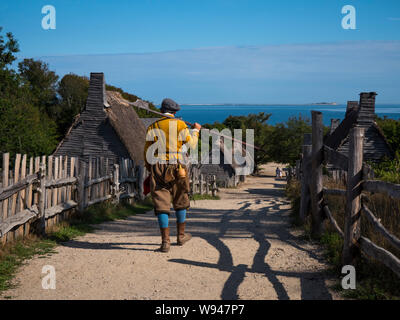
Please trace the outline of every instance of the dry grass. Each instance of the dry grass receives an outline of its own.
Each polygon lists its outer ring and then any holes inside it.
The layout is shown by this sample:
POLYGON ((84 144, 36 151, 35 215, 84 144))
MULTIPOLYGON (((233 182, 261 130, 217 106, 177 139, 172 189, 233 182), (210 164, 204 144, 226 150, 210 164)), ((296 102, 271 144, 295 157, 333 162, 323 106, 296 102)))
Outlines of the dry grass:
MULTIPOLYGON (((364 255, 361 255, 357 267, 357 290, 342 290, 343 296, 355 299, 400 299, 400 278, 380 262, 375 261, 364 255)), ((392 199, 382 194, 367 194, 369 199, 367 205, 373 213, 381 222, 390 233, 400 238, 400 201, 392 199)), ((343 241, 335 231, 328 221, 325 221, 326 231, 320 242, 326 247, 326 255, 332 266, 332 270, 336 273, 338 277, 341 277, 341 256, 343 241)), ((369 222, 366 217, 361 215, 361 235, 369 239, 373 242, 389 251, 400 258, 400 252, 391 246, 385 238, 379 234, 369 222)), ((344 218, 346 201, 344 196, 330 195, 324 198, 329 207, 331 212, 341 229, 344 230, 344 218)), ((292 200, 293 217, 295 222, 299 211, 300 188, 298 182, 294 181, 287 187, 287 196, 292 200)), ((344 183, 332 181, 328 177, 324 176, 324 187, 331 189, 345 189, 344 183)), ((306 237, 310 236, 310 215, 304 227, 306 237)), ((342 288, 338 285, 338 289, 342 288)))

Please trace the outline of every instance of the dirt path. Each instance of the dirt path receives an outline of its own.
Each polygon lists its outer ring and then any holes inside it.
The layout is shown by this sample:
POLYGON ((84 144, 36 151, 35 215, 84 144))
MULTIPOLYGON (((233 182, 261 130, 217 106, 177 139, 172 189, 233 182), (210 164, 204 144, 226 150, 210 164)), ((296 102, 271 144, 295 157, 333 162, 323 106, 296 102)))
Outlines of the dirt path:
MULTIPOLYGON (((10 296, 15 299, 291 299, 330 299, 337 298, 328 288, 328 281, 320 248, 299 239, 298 234, 289 228, 289 203, 283 196, 284 181, 277 181, 271 176, 275 167, 271 165, 266 167, 265 176, 248 178, 246 183, 238 189, 224 189, 221 193, 221 200, 203 200, 192 203, 187 228, 195 237, 182 248, 172 244, 170 253, 165 254, 153 251, 159 247, 160 239, 157 221, 153 213, 135 216, 123 221, 116 221, 100 225, 95 233, 91 233, 56 248, 57 254, 43 258, 34 258, 21 268, 16 278, 17 287, 4 293, 1 297, 10 296), (53 265, 56 271, 56 290, 42 290, 43 265, 53 265)), ((171 215, 171 241, 176 244, 175 217, 171 215)))

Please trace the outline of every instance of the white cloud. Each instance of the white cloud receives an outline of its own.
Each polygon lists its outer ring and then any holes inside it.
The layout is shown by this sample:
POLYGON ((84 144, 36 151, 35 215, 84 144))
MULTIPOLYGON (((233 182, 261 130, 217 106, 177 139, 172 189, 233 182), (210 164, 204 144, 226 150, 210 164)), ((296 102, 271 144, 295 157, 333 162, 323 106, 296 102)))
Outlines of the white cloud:
POLYGON ((171 96, 185 102, 250 102, 293 103, 324 100, 343 101, 356 98, 359 92, 368 90, 380 92, 384 101, 397 100, 400 84, 400 41, 365 41, 358 42, 264 46, 203 48, 199 49, 137 54, 85 55, 42 57, 60 75, 71 72, 88 75, 92 72, 104 72, 107 82, 124 88, 144 98, 159 102, 164 96, 171 96))

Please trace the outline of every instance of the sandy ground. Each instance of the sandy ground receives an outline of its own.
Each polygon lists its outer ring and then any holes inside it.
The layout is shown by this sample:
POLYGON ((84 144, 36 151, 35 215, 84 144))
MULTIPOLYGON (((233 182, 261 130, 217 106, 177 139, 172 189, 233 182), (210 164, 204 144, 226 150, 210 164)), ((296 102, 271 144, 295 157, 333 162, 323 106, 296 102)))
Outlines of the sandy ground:
POLYGON ((262 176, 249 178, 239 189, 221 189, 221 200, 205 200, 192 202, 187 228, 194 238, 182 247, 176 246, 175 218, 172 214, 170 220, 172 245, 169 253, 154 252, 161 244, 157 220, 152 212, 100 225, 95 232, 68 242, 56 248, 57 253, 47 257, 37 257, 27 262, 20 270, 15 280, 17 287, 2 294, 1 298, 26 299, 260 299, 334 299, 338 298, 329 288, 332 283, 325 272, 327 267, 323 259, 321 248, 300 239, 299 233, 289 227, 289 203, 283 196, 284 181, 277 180, 273 177, 276 166, 272 164, 265 167, 262 176), (42 268, 45 264, 54 266, 56 273, 56 290, 46 290, 42 288, 42 268))

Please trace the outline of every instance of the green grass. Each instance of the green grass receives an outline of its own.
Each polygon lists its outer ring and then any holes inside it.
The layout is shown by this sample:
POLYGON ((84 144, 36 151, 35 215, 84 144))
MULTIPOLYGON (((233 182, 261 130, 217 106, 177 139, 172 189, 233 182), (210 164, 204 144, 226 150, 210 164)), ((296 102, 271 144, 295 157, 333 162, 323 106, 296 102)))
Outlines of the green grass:
POLYGON ((152 209, 151 201, 147 201, 133 205, 125 204, 115 205, 111 203, 103 203, 91 206, 82 213, 69 221, 61 224, 48 233, 45 238, 31 237, 25 239, 21 239, 0 249, 0 293, 12 287, 11 281, 19 268, 25 261, 35 256, 44 257, 55 252, 54 249, 57 244, 71 240, 86 233, 95 231, 93 225, 109 221, 120 219, 125 219, 130 216, 144 213, 152 209))
POLYGON ((191 200, 220 200, 220 197, 218 196, 214 196, 207 194, 199 195, 201 194, 195 194, 191 197, 192 199, 191 200))

